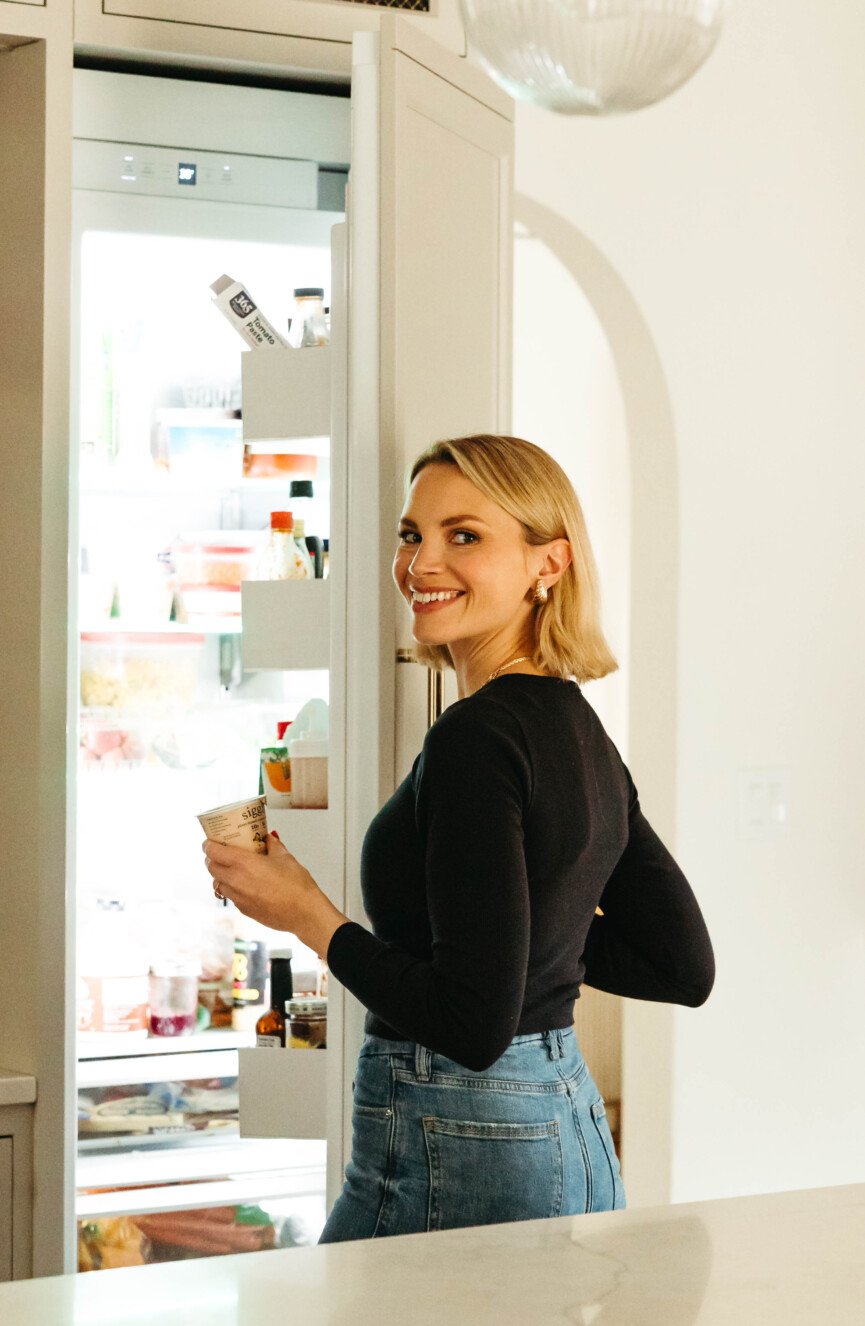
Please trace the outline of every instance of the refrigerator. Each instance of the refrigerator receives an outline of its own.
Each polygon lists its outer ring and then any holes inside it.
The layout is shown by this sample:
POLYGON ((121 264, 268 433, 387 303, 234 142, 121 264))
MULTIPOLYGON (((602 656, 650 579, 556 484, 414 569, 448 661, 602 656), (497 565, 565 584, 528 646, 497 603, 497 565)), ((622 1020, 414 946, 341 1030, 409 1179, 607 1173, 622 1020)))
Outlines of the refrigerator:
MULTIPOLYGON (((76 1228, 79 1268, 89 1269, 316 1242, 326 1214, 326 1142, 322 1128, 308 1127, 268 1140, 239 1136, 238 1050, 255 1045, 254 1014, 269 1007, 266 987, 232 1028, 234 934, 292 954, 295 991, 321 989, 318 958, 295 938, 258 927, 214 899, 203 863, 198 812, 258 793, 260 748, 277 744, 276 722, 293 720, 307 700, 331 697, 327 650, 308 637, 288 660, 259 633, 252 645, 264 658, 245 659, 241 585, 258 574, 271 511, 303 507, 308 535, 330 538, 329 397, 320 389, 316 432, 289 424, 265 441, 245 442, 241 374, 244 345, 211 298, 210 284, 225 272, 240 279, 286 338, 294 287, 321 287, 330 306, 332 228, 342 222, 350 143, 348 99, 187 83, 157 77, 78 69, 73 167, 73 553, 77 567, 78 704, 69 721, 78 743, 74 805, 76 936, 76 1228), (159 974, 187 999, 180 1016, 158 1018, 153 993, 159 974), (298 126, 279 157, 272 125, 298 126), (312 480, 312 496, 294 505, 289 483, 312 480), (246 124, 240 152, 232 121, 246 124)), ((303 637, 302 619, 327 617, 328 579, 262 587, 309 591, 292 630, 303 637)), ((328 347, 291 354, 329 359, 328 347)))
MULTIPOLYGON (((202 861, 196 812, 257 791, 259 748, 312 697, 329 704, 328 808, 276 810, 269 823, 347 917, 365 923, 358 871, 366 826, 411 767, 429 723, 454 691, 412 661, 411 621, 389 575, 407 465, 432 438, 508 427, 510 410, 513 107, 483 74, 395 15, 381 14, 379 29, 355 35, 348 96, 175 77, 76 69, 69 452, 69 537, 47 519, 40 528, 40 567, 58 566, 61 536, 68 552, 68 617, 57 620, 51 586, 42 582, 34 609, 42 624, 31 667, 45 697, 39 731, 45 757, 69 772, 63 790, 45 774, 38 807, 48 833, 39 860, 39 924, 28 944, 41 970, 36 1013, 16 1030, 15 1061, 37 1077, 32 1263, 38 1274, 77 1267, 82 1225, 199 1211, 184 1233, 170 1219, 148 1240, 166 1258, 313 1241, 340 1189, 351 1144, 351 1080, 363 1033, 364 1008, 331 979, 325 1054, 256 1049, 251 1033, 210 1026, 177 1038, 92 1030, 93 978, 136 979, 157 946, 189 961, 222 926, 202 861), (275 509, 287 509, 290 478, 313 479, 316 533, 330 540, 327 578, 274 583, 236 576, 193 605, 176 559, 190 546, 212 561, 241 555, 275 509), (284 329, 293 286, 323 286, 331 312, 330 345, 302 350, 246 350, 211 302, 209 284, 224 272, 244 282, 269 320, 284 329), (68 643, 73 666, 64 723, 55 720, 56 669, 68 643), (123 1112, 99 1107, 131 1099, 128 1129, 100 1125, 123 1112), (207 1219, 236 1231, 201 1248, 207 1219), (91 964, 109 956, 115 970, 96 972, 91 964)), ((125 1223, 92 1265, 131 1265, 145 1256, 125 1223)), ((270 948, 292 948, 295 970, 312 961, 293 936, 277 935, 270 948)))

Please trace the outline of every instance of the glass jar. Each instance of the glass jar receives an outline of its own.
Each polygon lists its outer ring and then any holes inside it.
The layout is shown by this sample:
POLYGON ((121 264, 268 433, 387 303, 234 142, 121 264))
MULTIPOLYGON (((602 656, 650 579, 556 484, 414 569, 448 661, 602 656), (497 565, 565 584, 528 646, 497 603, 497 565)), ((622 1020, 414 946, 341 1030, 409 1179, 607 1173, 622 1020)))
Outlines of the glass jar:
POLYGON ((294 289, 294 313, 291 320, 288 339, 290 345, 297 349, 328 344, 329 340, 329 330, 325 318, 323 302, 324 290, 320 287, 303 287, 294 289))
POLYGON ((198 1018, 198 985, 199 971, 196 965, 166 962, 151 966, 149 980, 149 1028, 152 1036, 175 1036, 192 1034, 196 1029, 198 1018))
POLYGON ((298 998, 285 1001, 286 1016, 289 1021, 289 1035, 287 1039, 287 1048, 300 1049, 325 1049, 327 1036, 327 998, 316 998, 302 999, 298 998))

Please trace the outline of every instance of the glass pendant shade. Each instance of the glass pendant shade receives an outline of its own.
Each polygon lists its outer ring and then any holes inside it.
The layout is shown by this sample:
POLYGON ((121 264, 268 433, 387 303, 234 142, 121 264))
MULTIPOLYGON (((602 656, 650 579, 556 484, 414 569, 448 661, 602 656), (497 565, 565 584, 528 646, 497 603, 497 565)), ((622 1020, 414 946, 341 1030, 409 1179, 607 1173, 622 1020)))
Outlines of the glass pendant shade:
POLYGON ((557 112, 596 115, 633 111, 662 99, 684 83, 705 61, 717 41, 729 0, 460 0, 471 53, 495 82, 513 97, 557 112))

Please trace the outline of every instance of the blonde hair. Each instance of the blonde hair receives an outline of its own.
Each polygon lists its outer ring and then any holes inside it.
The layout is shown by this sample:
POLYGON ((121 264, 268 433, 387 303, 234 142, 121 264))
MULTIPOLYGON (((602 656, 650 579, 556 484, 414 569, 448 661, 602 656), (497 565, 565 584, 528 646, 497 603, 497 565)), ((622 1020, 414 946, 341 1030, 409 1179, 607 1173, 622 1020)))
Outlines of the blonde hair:
MULTIPOLYGON (((406 493, 421 470, 433 464, 453 464, 484 494, 521 523, 527 544, 537 546, 558 538, 569 540, 573 560, 563 575, 549 590, 547 602, 533 607, 535 645, 532 660, 536 666, 563 678, 574 677, 578 683, 600 678, 618 669, 618 664, 605 639, 600 624, 600 593, 597 569, 580 502, 566 474, 550 455, 531 442, 515 437, 481 434, 433 442, 416 458, 406 478, 406 493)), ((439 670, 454 666, 445 645, 416 645, 417 660, 439 670)))

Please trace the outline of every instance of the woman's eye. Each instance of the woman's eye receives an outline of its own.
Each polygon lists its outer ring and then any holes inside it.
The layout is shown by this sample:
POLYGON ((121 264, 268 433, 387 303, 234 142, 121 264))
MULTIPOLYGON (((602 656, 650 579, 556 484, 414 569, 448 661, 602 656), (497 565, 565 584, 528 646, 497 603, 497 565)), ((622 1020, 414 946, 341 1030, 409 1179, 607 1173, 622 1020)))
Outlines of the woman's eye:
POLYGON ((402 542, 407 542, 412 534, 416 532, 406 529, 398 531, 398 536, 402 542))
POLYGON ((454 535, 465 535, 469 539, 476 542, 479 537, 472 532, 465 530, 457 530, 454 535))
MULTIPOLYGON (((417 535, 419 538, 418 532, 413 530, 404 529, 397 532, 398 536, 403 543, 409 542, 412 536, 417 535)), ((453 537, 464 536, 473 542, 477 542, 479 536, 472 532, 467 530, 456 530, 453 537)), ((464 543, 459 546, 470 546, 464 543)))

